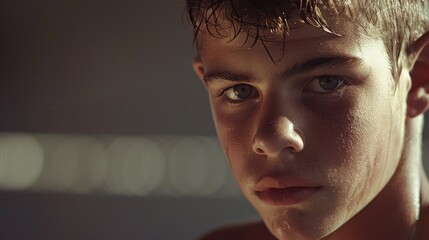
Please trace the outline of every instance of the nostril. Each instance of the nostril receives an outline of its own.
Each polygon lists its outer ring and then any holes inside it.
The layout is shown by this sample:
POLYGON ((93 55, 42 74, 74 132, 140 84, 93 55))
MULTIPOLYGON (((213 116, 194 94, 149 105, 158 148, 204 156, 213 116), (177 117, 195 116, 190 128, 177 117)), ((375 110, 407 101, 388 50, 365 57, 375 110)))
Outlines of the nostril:
POLYGON ((296 148, 292 146, 288 146, 287 148, 286 146, 287 151, 292 152, 299 152, 296 148))
POLYGON ((253 151, 256 151, 254 152, 261 155, 265 154, 264 150, 261 148, 257 148, 253 151))

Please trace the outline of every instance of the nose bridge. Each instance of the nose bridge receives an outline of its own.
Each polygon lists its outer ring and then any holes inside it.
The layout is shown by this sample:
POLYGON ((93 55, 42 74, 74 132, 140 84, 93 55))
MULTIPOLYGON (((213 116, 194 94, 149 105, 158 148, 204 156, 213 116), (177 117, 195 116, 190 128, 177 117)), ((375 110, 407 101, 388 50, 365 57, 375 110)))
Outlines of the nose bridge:
POLYGON ((264 104, 260 106, 260 111, 258 111, 259 116, 253 141, 253 149, 255 153, 263 155, 276 155, 283 151, 287 151, 295 153, 302 151, 304 146, 302 132, 297 127, 296 121, 298 116, 295 113, 296 106, 294 106, 292 102, 287 101, 287 99, 281 98, 278 96, 270 99, 264 99, 266 100, 264 104))

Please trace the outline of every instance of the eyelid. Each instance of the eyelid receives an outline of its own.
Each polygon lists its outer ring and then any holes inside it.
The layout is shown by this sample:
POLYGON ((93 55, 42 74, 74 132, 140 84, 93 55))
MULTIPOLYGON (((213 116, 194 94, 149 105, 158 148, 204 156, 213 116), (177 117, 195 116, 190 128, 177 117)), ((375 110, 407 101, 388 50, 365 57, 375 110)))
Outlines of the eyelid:
POLYGON ((350 79, 342 76, 336 75, 318 75, 320 76, 316 76, 309 78, 306 82, 306 83, 303 88, 303 92, 306 92, 318 94, 331 94, 338 91, 346 85, 350 85, 350 79), (324 90, 320 91, 308 90, 309 86, 311 86, 312 83, 317 82, 320 78, 324 78, 326 77, 330 77, 338 79, 342 82, 332 90, 324 90))
POLYGON ((245 83, 238 83, 240 84, 235 84, 231 86, 225 88, 221 91, 220 96, 220 97, 224 97, 231 103, 232 103, 236 104, 247 100, 252 99, 258 96, 259 96, 259 91, 253 86, 249 84, 245 83), (233 91, 234 89, 235 88, 240 86, 245 86, 250 87, 252 92, 250 93, 249 97, 237 100, 231 99, 231 98, 227 96, 227 91, 233 91))
POLYGON ((235 82, 223 79, 215 79, 217 80, 213 80, 206 82, 205 83, 206 89, 210 90, 216 97, 222 97, 227 90, 237 85, 243 84, 247 84, 244 82, 235 82))

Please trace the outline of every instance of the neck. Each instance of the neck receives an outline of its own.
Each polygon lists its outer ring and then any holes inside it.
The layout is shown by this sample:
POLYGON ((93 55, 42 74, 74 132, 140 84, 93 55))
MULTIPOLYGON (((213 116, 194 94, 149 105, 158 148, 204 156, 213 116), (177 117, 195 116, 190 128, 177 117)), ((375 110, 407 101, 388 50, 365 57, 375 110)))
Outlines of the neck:
POLYGON ((328 239, 366 239, 370 240, 383 239, 391 239, 412 240, 416 239, 419 229, 418 225, 420 217, 420 211, 422 207, 427 208, 427 201, 421 202, 423 188, 427 188, 427 181, 422 167, 421 154, 421 136, 423 117, 418 117, 413 119, 408 119, 406 124, 405 139, 404 145, 399 164, 394 174, 382 191, 361 211, 335 233, 328 237, 328 239))

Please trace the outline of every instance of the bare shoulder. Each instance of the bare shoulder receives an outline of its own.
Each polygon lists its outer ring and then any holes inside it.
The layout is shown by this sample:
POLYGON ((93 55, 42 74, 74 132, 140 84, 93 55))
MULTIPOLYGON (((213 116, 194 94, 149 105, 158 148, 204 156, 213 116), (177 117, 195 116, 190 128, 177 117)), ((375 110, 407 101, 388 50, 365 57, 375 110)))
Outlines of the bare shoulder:
POLYGON ((269 231, 266 227, 264 223, 260 221, 256 221, 252 222, 247 222, 239 223, 221 227, 214 230, 201 237, 200 240, 237 240, 241 239, 252 240, 272 240, 276 239, 269 231))

